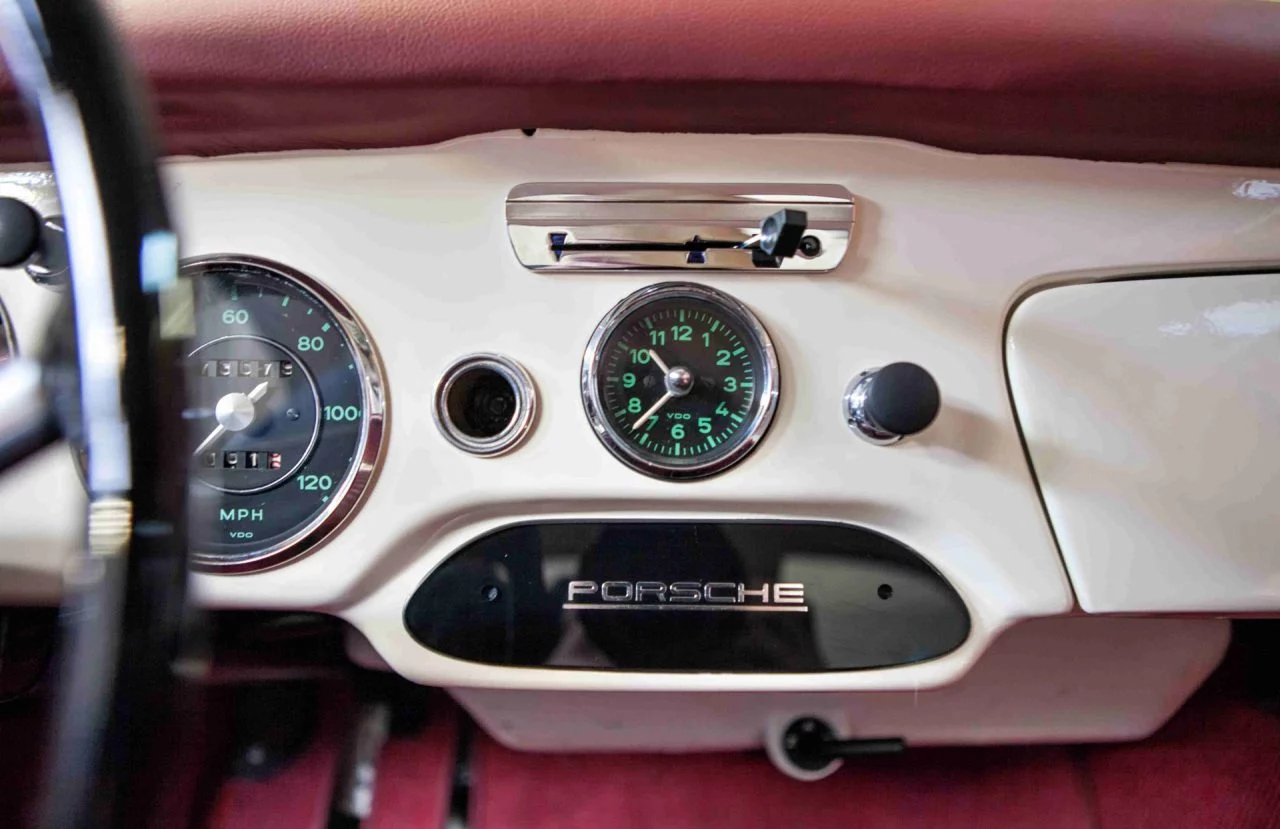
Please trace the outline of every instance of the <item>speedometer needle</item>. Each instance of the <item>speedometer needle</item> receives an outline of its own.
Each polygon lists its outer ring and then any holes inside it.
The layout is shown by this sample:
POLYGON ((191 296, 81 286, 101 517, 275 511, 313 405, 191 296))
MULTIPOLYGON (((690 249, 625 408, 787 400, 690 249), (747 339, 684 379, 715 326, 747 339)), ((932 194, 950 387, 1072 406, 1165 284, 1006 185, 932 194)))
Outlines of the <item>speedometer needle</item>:
POLYGON ((633 431, 638 430, 644 423, 648 419, 653 416, 670 400, 675 396, 669 389, 652 407, 639 417, 639 419, 632 425, 633 431))
POLYGON ((193 452, 193 456, 199 456, 212 446, 228 431, 241 431, 251 424, 255 416, 255 404, 263 398, 269 389, 269 382, 263 381, 246 395, 236 392, 225 395, 218 401, 215 412, 218 423, 214 430, 205 438, 193 452))

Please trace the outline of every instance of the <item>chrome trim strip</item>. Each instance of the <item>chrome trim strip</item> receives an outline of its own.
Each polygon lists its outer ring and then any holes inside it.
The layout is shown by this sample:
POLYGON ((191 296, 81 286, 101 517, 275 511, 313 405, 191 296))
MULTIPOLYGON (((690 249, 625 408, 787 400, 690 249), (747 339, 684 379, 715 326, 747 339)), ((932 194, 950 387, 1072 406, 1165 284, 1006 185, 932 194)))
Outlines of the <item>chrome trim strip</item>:
POLYGON ((315 297, 338 322, 351 345, 363 387, 364 411, 358 461, 353 465, 324 510, 287 538, 261 551, 233 556, 218 555, 192 550, 192 567, 199 571, 223 574, 253 572, 277 566, 314 550, 334 535, 352 519, 376 476, 389 430, 387 389, 381 360, 368 330, 350 308, 330 290, 310 276, 270 260, 239 254, 216 254, 183 260, 181 274, 193 278, 226 266, 238 266, 262 269, 277 277, 296 284, 315 297))
POLYGON ((507 196, 506 213, 509 238, 519 263, 532 270, 575 271, 620 270, 734 270, 761 273, 795 272, 818 273, 831 271, 841 264, 849 247, 855 218, 855 197, 846 189, 837 185, 805 184, 678 184, 657 185, 636 183, 530 183, 514 187, 507 196), (776 269, 756 266, 750 249, 709 249, 694 257, 681 250, 618 251, 614 250, 556 251, 552 235, 569 244, 681 245, 697 239, 742 244, 756 236, 764 219, 781 208, 803 209, 809 217, 805 237, 812 237, 815 253, 787 258, 776 269))

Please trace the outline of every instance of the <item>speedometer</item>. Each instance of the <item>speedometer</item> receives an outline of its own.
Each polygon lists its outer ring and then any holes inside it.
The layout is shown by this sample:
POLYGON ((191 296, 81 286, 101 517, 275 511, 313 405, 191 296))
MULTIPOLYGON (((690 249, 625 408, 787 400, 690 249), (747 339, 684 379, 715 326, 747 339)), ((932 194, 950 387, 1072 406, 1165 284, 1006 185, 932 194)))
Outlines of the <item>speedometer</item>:
POLYGON ((779 397, 776 355, 767 332, 748 308, 728 295, 705 286, 688 283, 664 283, 642 289, 623 300, 599 324, 588 345, 582 367, 582 392, 587 415, 599 439, 617 458, 640 472, 666 479, 693 479, 721 472, 744 458, 766 434, 779 397))
POLYGON ((182 272, 193 280, 196 305, 196 338, 188 356, 188 418, 191 424, 191 533, 194 563, 203 569, 233 572, 275 565, 301 554, 324 540, 350 516, 370 482, 381 450, 385 410, 382 374, 370 336, 341 301, 309 277, 271 262, 242 256, 218 256, 187 262, 182 272))

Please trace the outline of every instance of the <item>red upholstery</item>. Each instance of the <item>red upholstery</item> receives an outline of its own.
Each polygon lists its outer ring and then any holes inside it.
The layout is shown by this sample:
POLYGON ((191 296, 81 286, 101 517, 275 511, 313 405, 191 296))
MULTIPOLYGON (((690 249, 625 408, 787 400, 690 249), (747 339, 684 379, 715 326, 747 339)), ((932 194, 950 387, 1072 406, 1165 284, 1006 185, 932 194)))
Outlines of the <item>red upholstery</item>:
MULTIPOLYGON (((666 131, 807 132, 870 134, 905 138, 962 150, 1048 154, 1108 159, 1204 161, 1280 166, 1280 3, 1251 0, 812 0, 798 5, 765 0, 599 0, 590 4, 551 0, 221 0, 209 3, 162 0, 113 0, 120 20, 157 94, 168 152, 203 154, 290 149, 404 146, 501 128, 552 127, 666 131)), ((0 161, 32 157, 20 111, 9 101, 0 108, 0 161)))

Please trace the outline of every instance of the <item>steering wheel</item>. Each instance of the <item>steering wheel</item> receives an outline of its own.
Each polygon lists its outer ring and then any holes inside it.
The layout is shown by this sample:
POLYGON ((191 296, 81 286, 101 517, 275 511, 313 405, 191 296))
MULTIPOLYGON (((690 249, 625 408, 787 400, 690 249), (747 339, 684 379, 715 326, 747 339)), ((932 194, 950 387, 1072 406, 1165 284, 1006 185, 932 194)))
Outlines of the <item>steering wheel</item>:
POLYGON ((83 552, 69 568, 63 611, 62 661, 41 824, 60 827, 145 825, 153 821, 163 748, 159 741, 167 719, 183 628, 187 554, 184 344, 193 327, 191 288, 178 275, 178 244, 169 224, 148 121, 138 90, 109 22, 94 0, 0 0, 0 44, 17 85, 42 121, 64 213, 71 275, 69 290, 51 324, 39 362, 19 357, 0 370, 0 471, 62 436, 86 448, 87 530, 83 552))

